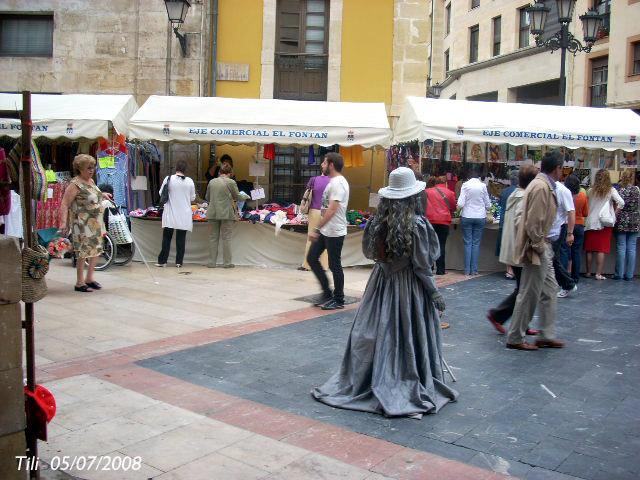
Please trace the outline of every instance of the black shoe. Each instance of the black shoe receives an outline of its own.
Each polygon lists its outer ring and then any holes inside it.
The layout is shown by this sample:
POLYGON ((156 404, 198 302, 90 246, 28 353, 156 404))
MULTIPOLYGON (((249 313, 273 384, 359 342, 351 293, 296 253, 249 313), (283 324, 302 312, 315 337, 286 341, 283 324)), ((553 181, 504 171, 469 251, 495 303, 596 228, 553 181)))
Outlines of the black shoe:
POLYGON ((332 294, 324 293, 323 293, 316 298, 313 303, 315 307, 316 306, 320 307, 322 306, 333 299, 333 298, 332 294))
POLYGON ((334 299, 330 300, 321 307, 322 310, 329 310, 344 309, 344 304, 343 302, 339 302, 334 299))

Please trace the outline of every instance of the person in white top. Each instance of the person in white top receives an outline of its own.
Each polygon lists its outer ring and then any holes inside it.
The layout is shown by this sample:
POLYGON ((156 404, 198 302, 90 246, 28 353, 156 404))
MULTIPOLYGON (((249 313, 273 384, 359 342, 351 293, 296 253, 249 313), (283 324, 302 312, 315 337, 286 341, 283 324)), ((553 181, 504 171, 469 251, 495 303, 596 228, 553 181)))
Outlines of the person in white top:
POLYGON ((323 292, 316 302, 316 306, 321 306, 323 310, 332 310, 344 308, 344 276, 341 263, 341 255, 344 239, 347 233, 347 224, 346 213, 349 196, 349 184, 341 173, 344 163, 342 156, 337 153, 331 152, 326 155, 322 165, 323 174, 329 176, 331 180, 323 192, 321 211, 322 216, 314 232, 309 233, 312 243, 307 258, 307 262, 321 285, 323 292), (329 287, 328 279, 321 265, 319 258, 326 248, 328 253, 329 265, 333 277, 334 289, 333 294, 329 287))
POLYGON ((556 186, 555 193, 558 205, 557 210, 556 217, 546 238, 552 242, 553 256, 553 265, 556 280, 561 289, 557 297, 562 298, 566 297, 569 293, 577 290, 577 285, 564 266, 563 254, 565 261, 568 257, 568 250, 573 243, 573 232, 575 225, 575 208, 572 193, 563 183, 556 181, 556 186))
POLYGON ((472 173, 471 178, 462 185, 461 192, 457 203, 461 209, 461 220, 464 248, 464 271, 466 275, 474 275, 478 273, 478 260, 481 240, 486 219, 486 213, 491 205, 486 185, 479 179, 477 174, 472 173))
POLYGON ((162 226, 163 230, 162 247, 156 266, 165 267, 168 259, 171 241, 175 229, 176 232, 176 267, 180 268, 183 263, 187 231, 192 231, 193 225, 191 203, 196 199, 195 186, 193 180, 185 175, 187 164, 183 159, 176 163, 176 174, 165 178, 161 186, 160 193, 167 182, 169 189, 169 200, 164 206, 162 218, 162 226))
POLYGON ((584 249, 586 253, 586 277, 590 279, 593 256, 593 252, 597 253, 595 279, 602 280, 606 278, 602 275, 604 267, 605 254, 610 252, 610 244, 615 217, 624 206, 624 201, 612 186, 609 171, 601 168, 596 174, 594 184, 587 192, 588 200, 589 214, 585 221, 585 238, 584 249), (616 204, 615 213, 611 203, 613 198, 616 204), (603 224, 603 220, 608 216, 609 224, 603 224))

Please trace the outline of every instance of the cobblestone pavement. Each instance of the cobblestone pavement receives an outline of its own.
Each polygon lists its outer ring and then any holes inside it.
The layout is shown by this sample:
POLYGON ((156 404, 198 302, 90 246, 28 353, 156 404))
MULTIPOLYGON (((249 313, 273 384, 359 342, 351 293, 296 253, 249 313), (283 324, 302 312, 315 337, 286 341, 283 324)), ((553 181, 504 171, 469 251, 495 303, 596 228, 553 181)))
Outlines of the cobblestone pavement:
MULTIPOLYGON (((165 269, 155 271, 161 286, 153 285, 142 265, 111 269, 99 276, 106 289, 95 294, 72 294, 73 271, 61 263, 49 273, 50 295, 37 305, 39 381, 55 393, 59 412, 50 426, 50 442, 40 444, 40 456, 50 463, 55 456, 105 455, 112 459, 141 458, 138 471, 68 471, 79 478, 239 479, 390 478, 502 478, 505 474, 532 479, 562 479, 637 478, 640 469, 637 408, 640 304, 640 282, 582 281, 577 295, 559 301, 558 336, 570 342, 566 349, 525 352, 504 350, 504 341, 483 317, 487 309, 515 285, 497 274, 466 280, 456 272, 440 278, 452 328, 444 332, 445 355, 459 381, 460 401, 423 420, 395 419, 334 409, 312 401, 308 390, 326 379, 338 365, 355 306, 331 315, 292 299, 316 293, 317 285, 308 272, 243 268, 220 272, 186 266, 184 273, 165 269)), ((370 270, 348 269, 346 275, 347 295, 361 296, 370 270)))

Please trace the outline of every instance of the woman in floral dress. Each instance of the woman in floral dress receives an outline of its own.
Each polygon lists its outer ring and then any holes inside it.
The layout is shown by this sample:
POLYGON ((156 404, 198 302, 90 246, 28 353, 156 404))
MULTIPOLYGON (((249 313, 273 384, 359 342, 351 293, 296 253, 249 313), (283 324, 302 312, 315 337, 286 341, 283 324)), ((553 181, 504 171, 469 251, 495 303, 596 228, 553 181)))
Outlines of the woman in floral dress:
POLYGON ((94 280, 94 273, 97 259, 103 252, 103 238, 104 230, 103 215, 104 209, 102 202, 104 198, 111 199, 111 195, 100 191, 93 180, 96 164, 95 157, 81 153, 74 158, 73 167, 76 175, 66 188, 60 209, 60 215, 59 230, 66 233, 70 226, 73 245, 77 260, 77 278, 74 290, 80 292, 90 292, 103 288, 100 284, 94 280), (89 261, 89 266, 85 276, 84 267, 87 257, 89 261))

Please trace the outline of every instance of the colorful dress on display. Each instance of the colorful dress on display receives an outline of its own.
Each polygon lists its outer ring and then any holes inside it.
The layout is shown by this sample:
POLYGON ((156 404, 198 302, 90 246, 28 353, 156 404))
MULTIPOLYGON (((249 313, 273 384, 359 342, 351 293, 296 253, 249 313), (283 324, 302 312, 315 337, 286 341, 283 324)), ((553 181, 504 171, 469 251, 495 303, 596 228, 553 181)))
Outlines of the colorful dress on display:
POLYGON ((104 207, 102 205, 102 193, 92 181, 90 186, 74 178, 70 181, 80 190, 70 208, 72 241, 76 255, 80 258, 85 258, 98 256, 103 253, 103 235, 104 231, 103 218, 104 207))

